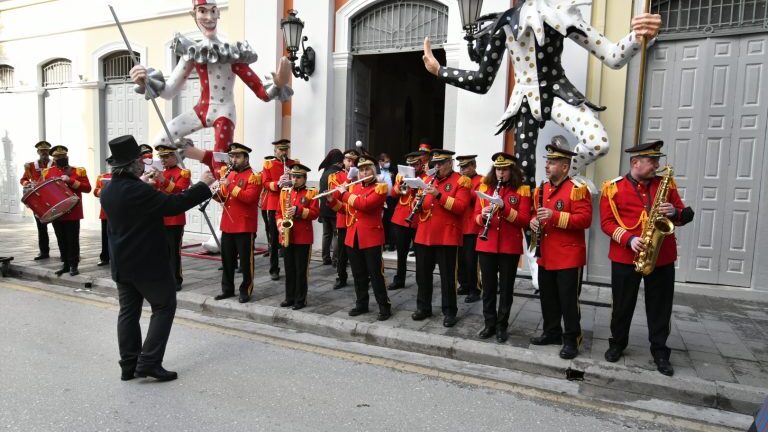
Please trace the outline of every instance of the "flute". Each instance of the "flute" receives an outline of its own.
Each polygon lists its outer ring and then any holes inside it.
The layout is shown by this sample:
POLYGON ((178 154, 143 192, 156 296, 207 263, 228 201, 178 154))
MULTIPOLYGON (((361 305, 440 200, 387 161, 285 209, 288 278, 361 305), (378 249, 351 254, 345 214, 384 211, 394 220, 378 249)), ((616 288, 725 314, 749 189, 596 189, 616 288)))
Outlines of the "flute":
MULTIPOLYGON (((354 185, 371 179, 372 178, 376 177, 372 175, 361 179, 359 179, 344 186, 346 188, 347 188, 354 185)), ((313 200, 318 199, 332 194, 337 191, 335 190, 337 189, 332 189, 317 195, 316 196, 311 199, 313 200)))

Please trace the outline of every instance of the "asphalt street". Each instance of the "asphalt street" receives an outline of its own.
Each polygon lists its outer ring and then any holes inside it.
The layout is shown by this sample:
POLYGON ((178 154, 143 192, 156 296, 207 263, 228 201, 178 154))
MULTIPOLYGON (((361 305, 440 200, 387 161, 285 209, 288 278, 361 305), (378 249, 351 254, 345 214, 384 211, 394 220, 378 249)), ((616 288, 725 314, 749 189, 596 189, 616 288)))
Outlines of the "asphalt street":
POLYGON ((177 381, 161 384, 149 378, 120 382, 116 338, 116 307, 110 304, 53 295, 0 280, 0 429, 8 431, 196 431, 208 430, 245 431, 565 431, 678 430, 671 427, 526 397, 518 394, 454 382, 355 361, 257 341, 208 325, 192 325, 180 319, 174 327, 163 365, 181 375, 177 381))

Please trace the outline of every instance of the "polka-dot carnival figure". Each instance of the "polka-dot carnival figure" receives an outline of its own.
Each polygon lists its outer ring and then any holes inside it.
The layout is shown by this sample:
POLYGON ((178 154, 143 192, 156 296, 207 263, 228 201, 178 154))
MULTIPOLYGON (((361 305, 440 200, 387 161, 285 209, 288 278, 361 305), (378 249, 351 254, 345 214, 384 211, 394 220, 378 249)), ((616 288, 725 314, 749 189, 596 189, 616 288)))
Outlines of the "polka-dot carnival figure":
POLYGON ((662 25, 659 15, 643 14, 632 19, 632 32, 617 43, 613 43, 584 21, 578 6, 591 4, 591 0, 527 0, 518 2, 478 34, 478 40, 488 41, 481 56, 480 67, 476 72, 441 66, 432 54, 429 39, 424 42, 424 62, 427 70, 444 82, 472 92, 484 94, 490 89, 503 58, 504 50, 508 51, 513 64, 516 82, 506 110, 498 123, 499 129, 497 134, 508 130, 514 130, 516 146, 516 156, 521 162, 525 177, 524 183, 535 185, 535 149, 539 131, 551 119, 578 138, 569 176, 578 175, 583 168, 608 152, 609 146, 607 131, 595 113, 606 109, 592 104, 566 77, 561 63, 564 39, 569 38, 613 69, 622 68, 641 50, 642 37, 653 39, 662 25))
MULTIPOLYGON (((198 102, 191 111, 184 112, 167 123, 175 144, 180 139, 203 128, 214 127, 215 152, 226 152, 233 140, 236 117, 233 95, 236 75, 265 103, 275 99, 287 101, 294 92, 287 85, 291 74, 289 62, 284 56, 278 65, 277 73, 265 85, 249 65, 257 60, 257 55, 247 42, 228 43, 221 40, 217 33, 217 24, 220 14, 215 0, 193 0, 193 9, 191 13, 203 37, 199 43, 176 33, 172 47, 179 60, 167 82, 160 71, 137 65, 130 71, 131 78, 137 85, 136 92, 145 93, 145 84, 149 83, 156 94, 165 99, 171 99, 179 94, 194 68, 200 80, 201 94, 198 102)), ((167 134, 163 131, 154 138, 153 146, 169 144, 167 134)), ((213 172, 217 172, 220 164, 206 160, 213 172)), ((191 151, 186 155, 199 160, 203 153, 191 151)))

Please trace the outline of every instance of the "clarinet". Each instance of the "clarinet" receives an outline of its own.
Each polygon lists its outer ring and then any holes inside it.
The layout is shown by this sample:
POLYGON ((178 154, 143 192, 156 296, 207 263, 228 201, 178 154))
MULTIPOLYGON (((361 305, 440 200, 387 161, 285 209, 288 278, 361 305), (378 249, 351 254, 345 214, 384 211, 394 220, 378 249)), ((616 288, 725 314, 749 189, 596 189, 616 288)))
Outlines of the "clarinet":
MULTIPOLYGON (((410 213, 404 221, 410 226, 412 223, 413 219, 417 213, 421 211, 423 204, 425 198, 426 192, 422 190, 417 194, 415 203, 410 213)), ((432 185, 436 179, 436 175, 433 175, 428 185, 428 187, 432 185)))
MULTIPOLYGON (((543 231, 543 227, 540 219, 537 218, 539 221, 538 229, 532 234, 531 239, 529 250, 535 250, 534 257, 541 257, 541 246, 540 241, 543 231)), ((543 190, 544 180, 539 187, 539 191, 538 196, 539 207, 543 206, 543 190)))
MULTIPOLYGON (((483 231, 478 238, 486 242, 488 238, 488 234, 493 216, 493 214, 496 210, 497 205, 494 202, 491 206, 491 209, 485 221, 483 231)), ((497 182, 494 194, 494 197, 498 197, 500 190, 501 186, 501 182, 497 182)))

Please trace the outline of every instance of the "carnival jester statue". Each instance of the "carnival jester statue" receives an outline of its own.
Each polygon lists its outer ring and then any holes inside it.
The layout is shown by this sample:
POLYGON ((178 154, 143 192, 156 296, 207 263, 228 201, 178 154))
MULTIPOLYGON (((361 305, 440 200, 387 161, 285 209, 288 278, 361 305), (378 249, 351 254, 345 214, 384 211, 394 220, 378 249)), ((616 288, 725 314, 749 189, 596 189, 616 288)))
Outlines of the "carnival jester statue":
MULTIPOLYGON (((291 74, 289 61, 284 57, 279 62, 276 74, 264 84, 249 65, 257 60, 258 56, 247 42, 228 43, 222 40, 217 32, 217 24, 220 17, 220 11, 215 0, 193 0, 193 9, 191 13, 203 37, 199 43, 176 33, 172 47, 174 52, 180 58, 167 82, 160 71, 137 65, 130 71, 131 79, 137 84, 136 92, 145 93, 147 84, 153 89, 155 94, 165 99, 171 99, 179 93, 194 68, 200 78, 201 90, 200 98, 193 110, 180 114, 168 123, 168 128, 175 141, 203 128, 214 127, 214 152, 226 152, 233 140, 236 117, 233 93, 236 75, 263 101, 268 102, 275 99, 286 102, 294 92, 287 86, 291 74)), ((193 159, 202 160, 217 172, 219 164, 210 160, 211 154, 192 147, 185 155, 193 159)), ((154 139, 153 146, 171 144, 163 131, 154 139)))
POLYGON ((632 31, 617 43, 613 43, 591 26, 582 16, 578 7, 591 4, 591 0, 521 0, 504 13, 496 14, 494 22, 481 30, 474 37, 487 43, 483 50, 478 70, 470 71, 441 66, 432 53, 429 39, 425 38, 423 60, 427 70, 443 82, 472 92, 484 94, 489 90, 502 63, 504 51, 508 50, 515 72, 515 86, 506 110, 497 125, 499 129, 497 134, 509 130, 514 130, 516 144, 515 152, 524 172, 524 183, 535 185, 535 151, 539 131, 548 120, 553 120, 578 138, 569 176, 578 175, 584 167, 608 153, 608 133, 595 112, 606 109, 591 103, 566 77, 561 62, 565 38, 570 39, 598 58, 610 68, 619 69, 625 65, 640 51, 643 37, 650 41, 656 37, 661 26, 661 16, 645 13, 634 17, 631 23, 632 31))

